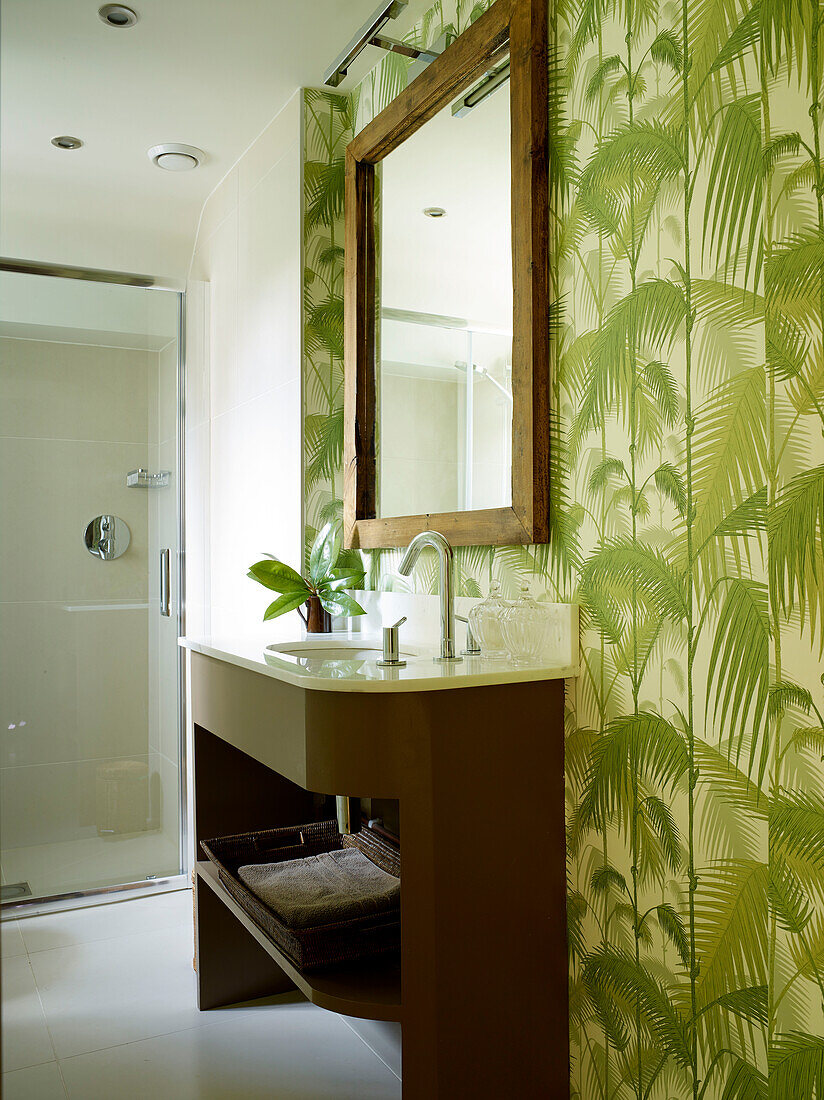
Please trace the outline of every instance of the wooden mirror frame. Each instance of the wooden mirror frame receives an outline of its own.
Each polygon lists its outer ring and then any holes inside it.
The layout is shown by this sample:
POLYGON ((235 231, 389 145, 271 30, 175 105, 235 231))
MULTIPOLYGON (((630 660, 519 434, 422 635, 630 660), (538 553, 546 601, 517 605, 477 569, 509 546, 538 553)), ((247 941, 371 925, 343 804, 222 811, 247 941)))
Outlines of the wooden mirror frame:
POLYGON ((548 125, 547 0, 497 0, 347 145, 345 168, 345 288, 344 545, 364 549, 405 545, 418 533, 429 528, 442 532, 453 545, 544 543, 549 539, 549 412, 550 390, 548 305, 548 125), (510 55, 513 301, 512 398, 512 507, 393 517, 376 517, 376 258, 374 212, 374 166, 483 75, 507 51, 510 55))

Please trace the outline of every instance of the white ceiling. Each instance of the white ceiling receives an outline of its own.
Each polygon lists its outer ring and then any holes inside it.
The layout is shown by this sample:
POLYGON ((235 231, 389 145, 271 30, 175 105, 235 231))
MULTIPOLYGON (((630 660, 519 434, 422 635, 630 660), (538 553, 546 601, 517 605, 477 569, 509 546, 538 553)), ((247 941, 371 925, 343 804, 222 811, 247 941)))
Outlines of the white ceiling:
MULTIPOLYGON (((99 0, 2 0, 2 147, 2 214, 0 250, 8 256, 179 277, 186 275, 200 210, 207 196, 248 146, 300 86, 320 86, 324 71, 377 6, 377 0, 132 0, 140 21, 131 29, 111 29, 98 18, 99 0), (208 160, 194 172, 172 173, 157 170, 147 158, 147 149, 160 142, 182 142, 204 149, 208 160), (61 151, 50 145, 51 137, 68 133, 85 141, 80 151, 61 151)), ((418 18, 430 0, 412 0, 403 15, 386 29, 399 36, 418 18)), ((343 88, 360 78, 377 59, 375 48, 366 48, 343 88)))
POLYGON ((469 319, 474 327, 512 331, 512 301, 510 96, 507 82, 463 117, 453 117, 449 105, 382 161, 382 198, 381 281, 382 305, 392 308, 469 319), (446 216, 434 220, 422 214, 426 207, 443 207, 446 216))

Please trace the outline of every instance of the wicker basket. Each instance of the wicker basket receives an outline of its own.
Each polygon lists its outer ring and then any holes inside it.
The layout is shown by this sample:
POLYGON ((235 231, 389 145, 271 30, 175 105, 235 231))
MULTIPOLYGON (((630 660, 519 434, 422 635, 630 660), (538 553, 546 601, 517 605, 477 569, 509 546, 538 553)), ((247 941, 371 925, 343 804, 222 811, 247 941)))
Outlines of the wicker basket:
POLYGON ((400 854, 398 849, 367 828, 354 835, 341 835, 334 820, 298 826, 292 826, 201 841, 202 850, 217 867, 220 880, 233 898, 300 970, 306 971, 398 950, 400 939, 400 910, 307 928, 293 928, 287 925, 237 877, 238 867, 250 864, 283 862, 347 847, 356 847, 374 863, 389 874, 400 877, 400 854))

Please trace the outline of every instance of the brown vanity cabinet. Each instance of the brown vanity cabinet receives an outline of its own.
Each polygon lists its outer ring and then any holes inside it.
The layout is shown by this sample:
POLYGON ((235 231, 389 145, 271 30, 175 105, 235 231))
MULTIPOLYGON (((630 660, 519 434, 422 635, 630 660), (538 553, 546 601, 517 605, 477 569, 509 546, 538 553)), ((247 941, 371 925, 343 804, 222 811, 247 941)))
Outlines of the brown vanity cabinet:
POLYGON ((403 1096, 416 1099, 568 1097, 568 1020, 563 746, 564 682, 560 679, 441 690, 382 693, 310 690, 195 652, 191 653, 195 840, 313 820, 324 812, 313 791, 398 799, 402 835, 401 958, 377 958, 302 975, 227 894, 209 861, 197 862, 196 905, 199 1005, 204 1009, 297 988, 316 1005, 354 1017, 402 1022, 403 1096))

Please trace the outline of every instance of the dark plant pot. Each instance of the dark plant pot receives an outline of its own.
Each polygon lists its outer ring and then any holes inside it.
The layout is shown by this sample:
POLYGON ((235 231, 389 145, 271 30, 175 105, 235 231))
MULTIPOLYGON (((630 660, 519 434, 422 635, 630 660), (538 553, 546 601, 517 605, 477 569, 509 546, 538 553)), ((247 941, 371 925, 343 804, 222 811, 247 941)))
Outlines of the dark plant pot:
POLYGON ((329 633, 332 629, 331 615, 323 607, 318 596, 311 596, 306 602, 307 611, 306 622, 306 628, 308 633, 329 633))

